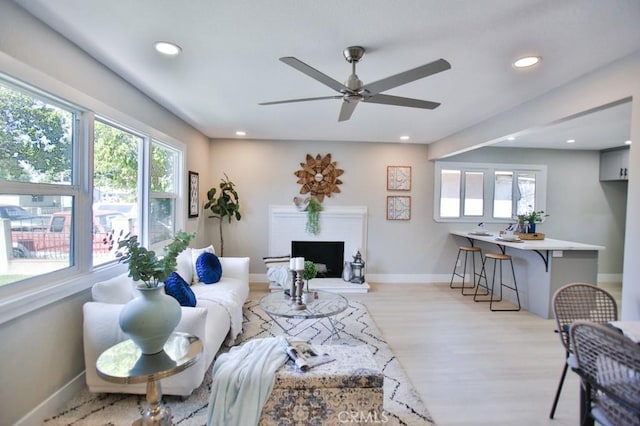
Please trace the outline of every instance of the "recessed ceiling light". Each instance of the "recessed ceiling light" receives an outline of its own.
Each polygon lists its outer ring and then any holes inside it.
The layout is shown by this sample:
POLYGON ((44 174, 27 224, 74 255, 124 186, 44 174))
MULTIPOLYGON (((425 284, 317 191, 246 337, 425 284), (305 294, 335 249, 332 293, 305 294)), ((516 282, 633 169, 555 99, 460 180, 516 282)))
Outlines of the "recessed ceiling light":
POLYGON ((171 42, 160 41, 155 43, 155 49, 160 53, 171 56, 175 56, 181 52, 181 47, 171 42))
POLYGON ((520 58, 513 63, 513 67, 518 69, 523 68, 527 68, 533 66, 537 64, 541 61, 541 57, 539 56, 528 56, 520 58))
POLYGON ((510 136, 506 139, 509 141, 514 141, 516 138, 514 136, 510 136))
POLYGON ((407 135, 403 135, 402 137, 401 135, 399 139, 405 141, 410 139, 411 138, 407 135))
POLYGON ((626 142, 625 140, 625 145, 631 145, 632 143, 632 141, 631 140, 627 140, 626 142))
POLYGON ((571 144, 576 142, 575 139, 569 139, 565 142, 571 144))
POLYGON ((244 131, 237 131, 234 133, 238 136, 246 136, 246 132, 244 131))

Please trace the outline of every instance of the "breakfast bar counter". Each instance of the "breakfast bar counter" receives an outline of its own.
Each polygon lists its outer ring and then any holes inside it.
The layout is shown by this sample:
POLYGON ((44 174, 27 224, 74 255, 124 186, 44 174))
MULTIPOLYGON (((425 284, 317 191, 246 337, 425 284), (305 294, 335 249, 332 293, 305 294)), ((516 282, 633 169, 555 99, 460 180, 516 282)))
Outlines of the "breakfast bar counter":
MULTIPOLYGON (((499 252, 512 255, 522 307, 537 315, 548 319, 553 317, 551 306, 551 299, 556 290, 566 284, 574 282, 597 283, 598 261, 598 254, 600 250, 605 250, 603 246, 554 239, 505 241, 501 239, 498 233, 485 233, 479 234, 467 231, 450 231, 452 235, 466 238, 470 244, 481 248, 484 254, 491 252, 499 252)), ((515 300, 515 296, 505 292, 504 297, 510 300, 515 300)))

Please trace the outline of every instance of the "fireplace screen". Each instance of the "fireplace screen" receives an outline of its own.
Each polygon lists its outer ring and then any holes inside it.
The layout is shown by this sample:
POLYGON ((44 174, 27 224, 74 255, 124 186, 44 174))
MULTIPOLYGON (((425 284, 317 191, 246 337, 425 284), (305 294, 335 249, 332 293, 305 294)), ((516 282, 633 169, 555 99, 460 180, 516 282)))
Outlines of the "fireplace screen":
POLYGON ((308 261, 315 263, 318 268, 317 278, 339 278, 342 276, 344 257, 344 241, 338 241, 323 242, 313 241, 292 241, 291 246, 291 251, 292 257, 303 257, 308 261))

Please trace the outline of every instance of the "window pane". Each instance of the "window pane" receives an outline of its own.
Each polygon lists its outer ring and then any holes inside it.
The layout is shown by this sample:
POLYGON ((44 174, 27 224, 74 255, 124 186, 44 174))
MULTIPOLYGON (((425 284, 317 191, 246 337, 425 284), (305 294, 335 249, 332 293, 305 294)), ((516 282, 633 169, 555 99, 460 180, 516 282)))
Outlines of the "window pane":
POLYGON ((154 142, 152 144, 151 173, 151 192, 177 192, 177 188, 176 179, 178 175, 177 171, 178 161, 178 152, 154 142))
POLYGON ((441 170, 440 207, 440 217, 460 217, 460 201, 461 179, 461 172, 458 170, 441 170))
POLYGON ((513 193, 513 172, 497 171, 496 170, 494 180, 494 195, 493 218, 507 218, 509 219, 513 217, 513 205, 512 201, 513 193))
POLYGON ((73 197, 69 196, 34 195, 0 194, 0 247, 11 247, 11 253, 5 253, 0 248, 0 254, 8 257, 7 271, 2 273, 0 279, 0 285, 7 284, 34 276, 62 269, 71 266, 73 257, 72 253, 73 229, 72 225, 73 197))
POLYGON ((141 180, 138 175, 139 155, 141 145, 143 141, 141 137, 97 120, 95 124, 94 145, 94 203, 93 208, 94 224, 93 265, 99 265, 114 259, 113 251, 109 251, 109 244, 97 244, 113 230, 116 241, 121 231, 123 235, 129 233, 138 234, 138 187, 141 180))
POLYGON ((149 220, 150 224, 150 244, 154 244, 171 238, 175 233, 175 200, 168 198, 152 198, 150 202, 149 220))
POLYGON ((28 94, 19 92, 0 84, 0 180, 39 183, 71 184, 72 176, 71 172, 74 113, 46 103, 28 94))
POLYGON ((464 205, 464 216, 483 216, 483 201, 484 193, 483 189, 484 181, 483 183, 484 172, 465 172, 465 182, 464 205))
POLYGON ((524 214, 535 210, 536 175, 532 172, 521 172, 517 174, 517 191, 518 195, 517 202, 517 214, 524 214))

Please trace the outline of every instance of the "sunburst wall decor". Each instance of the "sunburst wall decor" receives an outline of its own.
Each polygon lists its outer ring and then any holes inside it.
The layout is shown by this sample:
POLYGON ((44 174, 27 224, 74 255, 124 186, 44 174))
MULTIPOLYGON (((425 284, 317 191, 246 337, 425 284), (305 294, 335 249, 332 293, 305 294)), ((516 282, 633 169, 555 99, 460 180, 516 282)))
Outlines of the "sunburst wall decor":
POLYGON ((342 182, 338 177, 342 175, 345 171, 336 167, 336 162, 332 160, 331 154, 328 154, 323 157, 319 154, 314 158, 311 154, 307 154, 305 163, 299 163, 302 168, 294 173, 299 179, 297 183, 303 185, 299 194, 310 194, 310 196, 316 197, 318 201, 322 202, 325 196, 330 197, 332 193, 341 193, 339 186, 342 182))

